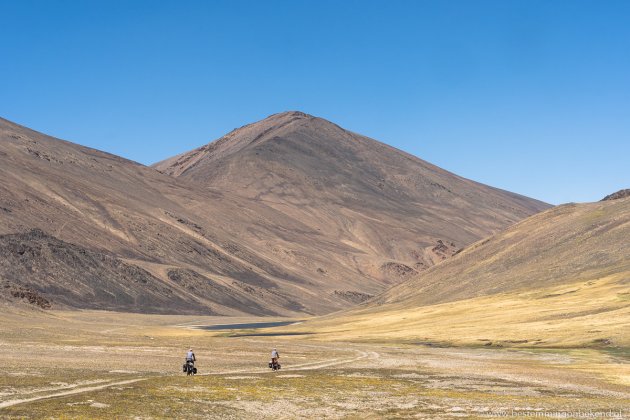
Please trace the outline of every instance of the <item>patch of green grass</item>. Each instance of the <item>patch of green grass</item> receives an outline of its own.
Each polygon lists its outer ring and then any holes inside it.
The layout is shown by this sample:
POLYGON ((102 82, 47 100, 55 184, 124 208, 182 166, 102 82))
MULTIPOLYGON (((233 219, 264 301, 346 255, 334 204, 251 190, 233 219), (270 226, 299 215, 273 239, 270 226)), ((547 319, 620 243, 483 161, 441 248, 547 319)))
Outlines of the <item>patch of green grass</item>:
POLYGON ((623 359, 626 362, 630 362, 630 348, 628 347, 609 347, 602 349, 602 351, 614 357, 619 359, 623 359))

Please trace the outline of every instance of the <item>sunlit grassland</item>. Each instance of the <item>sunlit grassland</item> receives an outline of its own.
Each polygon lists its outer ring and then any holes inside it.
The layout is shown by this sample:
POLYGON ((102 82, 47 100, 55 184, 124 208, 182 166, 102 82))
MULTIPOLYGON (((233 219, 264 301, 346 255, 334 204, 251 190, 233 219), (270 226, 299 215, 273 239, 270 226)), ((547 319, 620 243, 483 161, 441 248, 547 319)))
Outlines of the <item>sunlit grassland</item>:
POLYGON ((312 333, 311 337, 320 340, 337 340, 423 342, 429 344, 455 346, 468 346, 566 348, 586 347, 623 349, 630 347, 630 273, 623 273, 602 278, 572 283, 559 286, 486 296, 441 304, 413 308, 408 305, 391 304, 366 308, 339 315, 334 315, 286 328, 290 331, 312 333))

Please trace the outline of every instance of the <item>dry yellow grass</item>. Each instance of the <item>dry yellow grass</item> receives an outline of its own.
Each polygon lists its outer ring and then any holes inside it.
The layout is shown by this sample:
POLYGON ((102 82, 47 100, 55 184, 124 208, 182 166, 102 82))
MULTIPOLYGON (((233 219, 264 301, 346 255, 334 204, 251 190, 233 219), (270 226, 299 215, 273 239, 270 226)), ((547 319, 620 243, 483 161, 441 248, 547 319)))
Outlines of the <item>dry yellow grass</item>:
POLYGON ((410 308, 403 303, 363 309, 343 315, 326 317, 291 327, 291 331, 315 333, 315 339, 330 340, 355 340, 419 342, 430 342, 438 344, 474 346, 579 347, 587 346, 598 347, 609 346, 630 348, 630 283, 624 280, 630 279, 630 273, 622 273, 595 280, 579 282, 524 292, 505 293, 440 304, 410 308))

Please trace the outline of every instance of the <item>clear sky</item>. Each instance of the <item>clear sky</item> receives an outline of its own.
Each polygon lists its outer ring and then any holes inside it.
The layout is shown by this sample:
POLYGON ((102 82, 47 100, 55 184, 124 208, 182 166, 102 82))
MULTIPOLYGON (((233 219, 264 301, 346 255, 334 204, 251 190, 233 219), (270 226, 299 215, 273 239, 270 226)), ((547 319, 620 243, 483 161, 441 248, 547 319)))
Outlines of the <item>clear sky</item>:
POLYGON ((347 0, 227 1, 62 1, 0 0, 0 116, 43 132, 149 164, 209 142, 236 127, 285 110, 301 110, 392 145, 460 175, 555 204, 572 201, 593 201, 622 188, 630 188, 630 1, 530 0, 351 1, 347 0))

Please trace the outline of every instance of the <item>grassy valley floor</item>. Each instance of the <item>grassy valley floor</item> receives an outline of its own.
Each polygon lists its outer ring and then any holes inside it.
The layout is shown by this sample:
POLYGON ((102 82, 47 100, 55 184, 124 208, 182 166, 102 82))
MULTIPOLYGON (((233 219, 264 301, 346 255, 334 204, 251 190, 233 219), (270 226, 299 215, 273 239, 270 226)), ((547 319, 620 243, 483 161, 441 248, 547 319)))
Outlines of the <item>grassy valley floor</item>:
POLYGON ((38 313, 5 310, 0 316, 0 418, 403 418, 517 418, 524 415, 560 414, 567 418, 577 418, 586 413, 605 414, 610 418, 630 417, 630 389, 627 353, 622 349, 563 349, 435 347, 393 341, 385 343, 355 343, 313 340, 311 336, 280 336, 258 335, 258 330, 201 332, 188 326, 262 321, 257 319, 136 315, 101 312, 66 312, 38 313), (199 376, 187 377, 180 372, 183 356, 190 345, 198 356, 199 376), (280 350, 283 368, 274 374, 266 366, 270 349, 275 346, 280 350))

